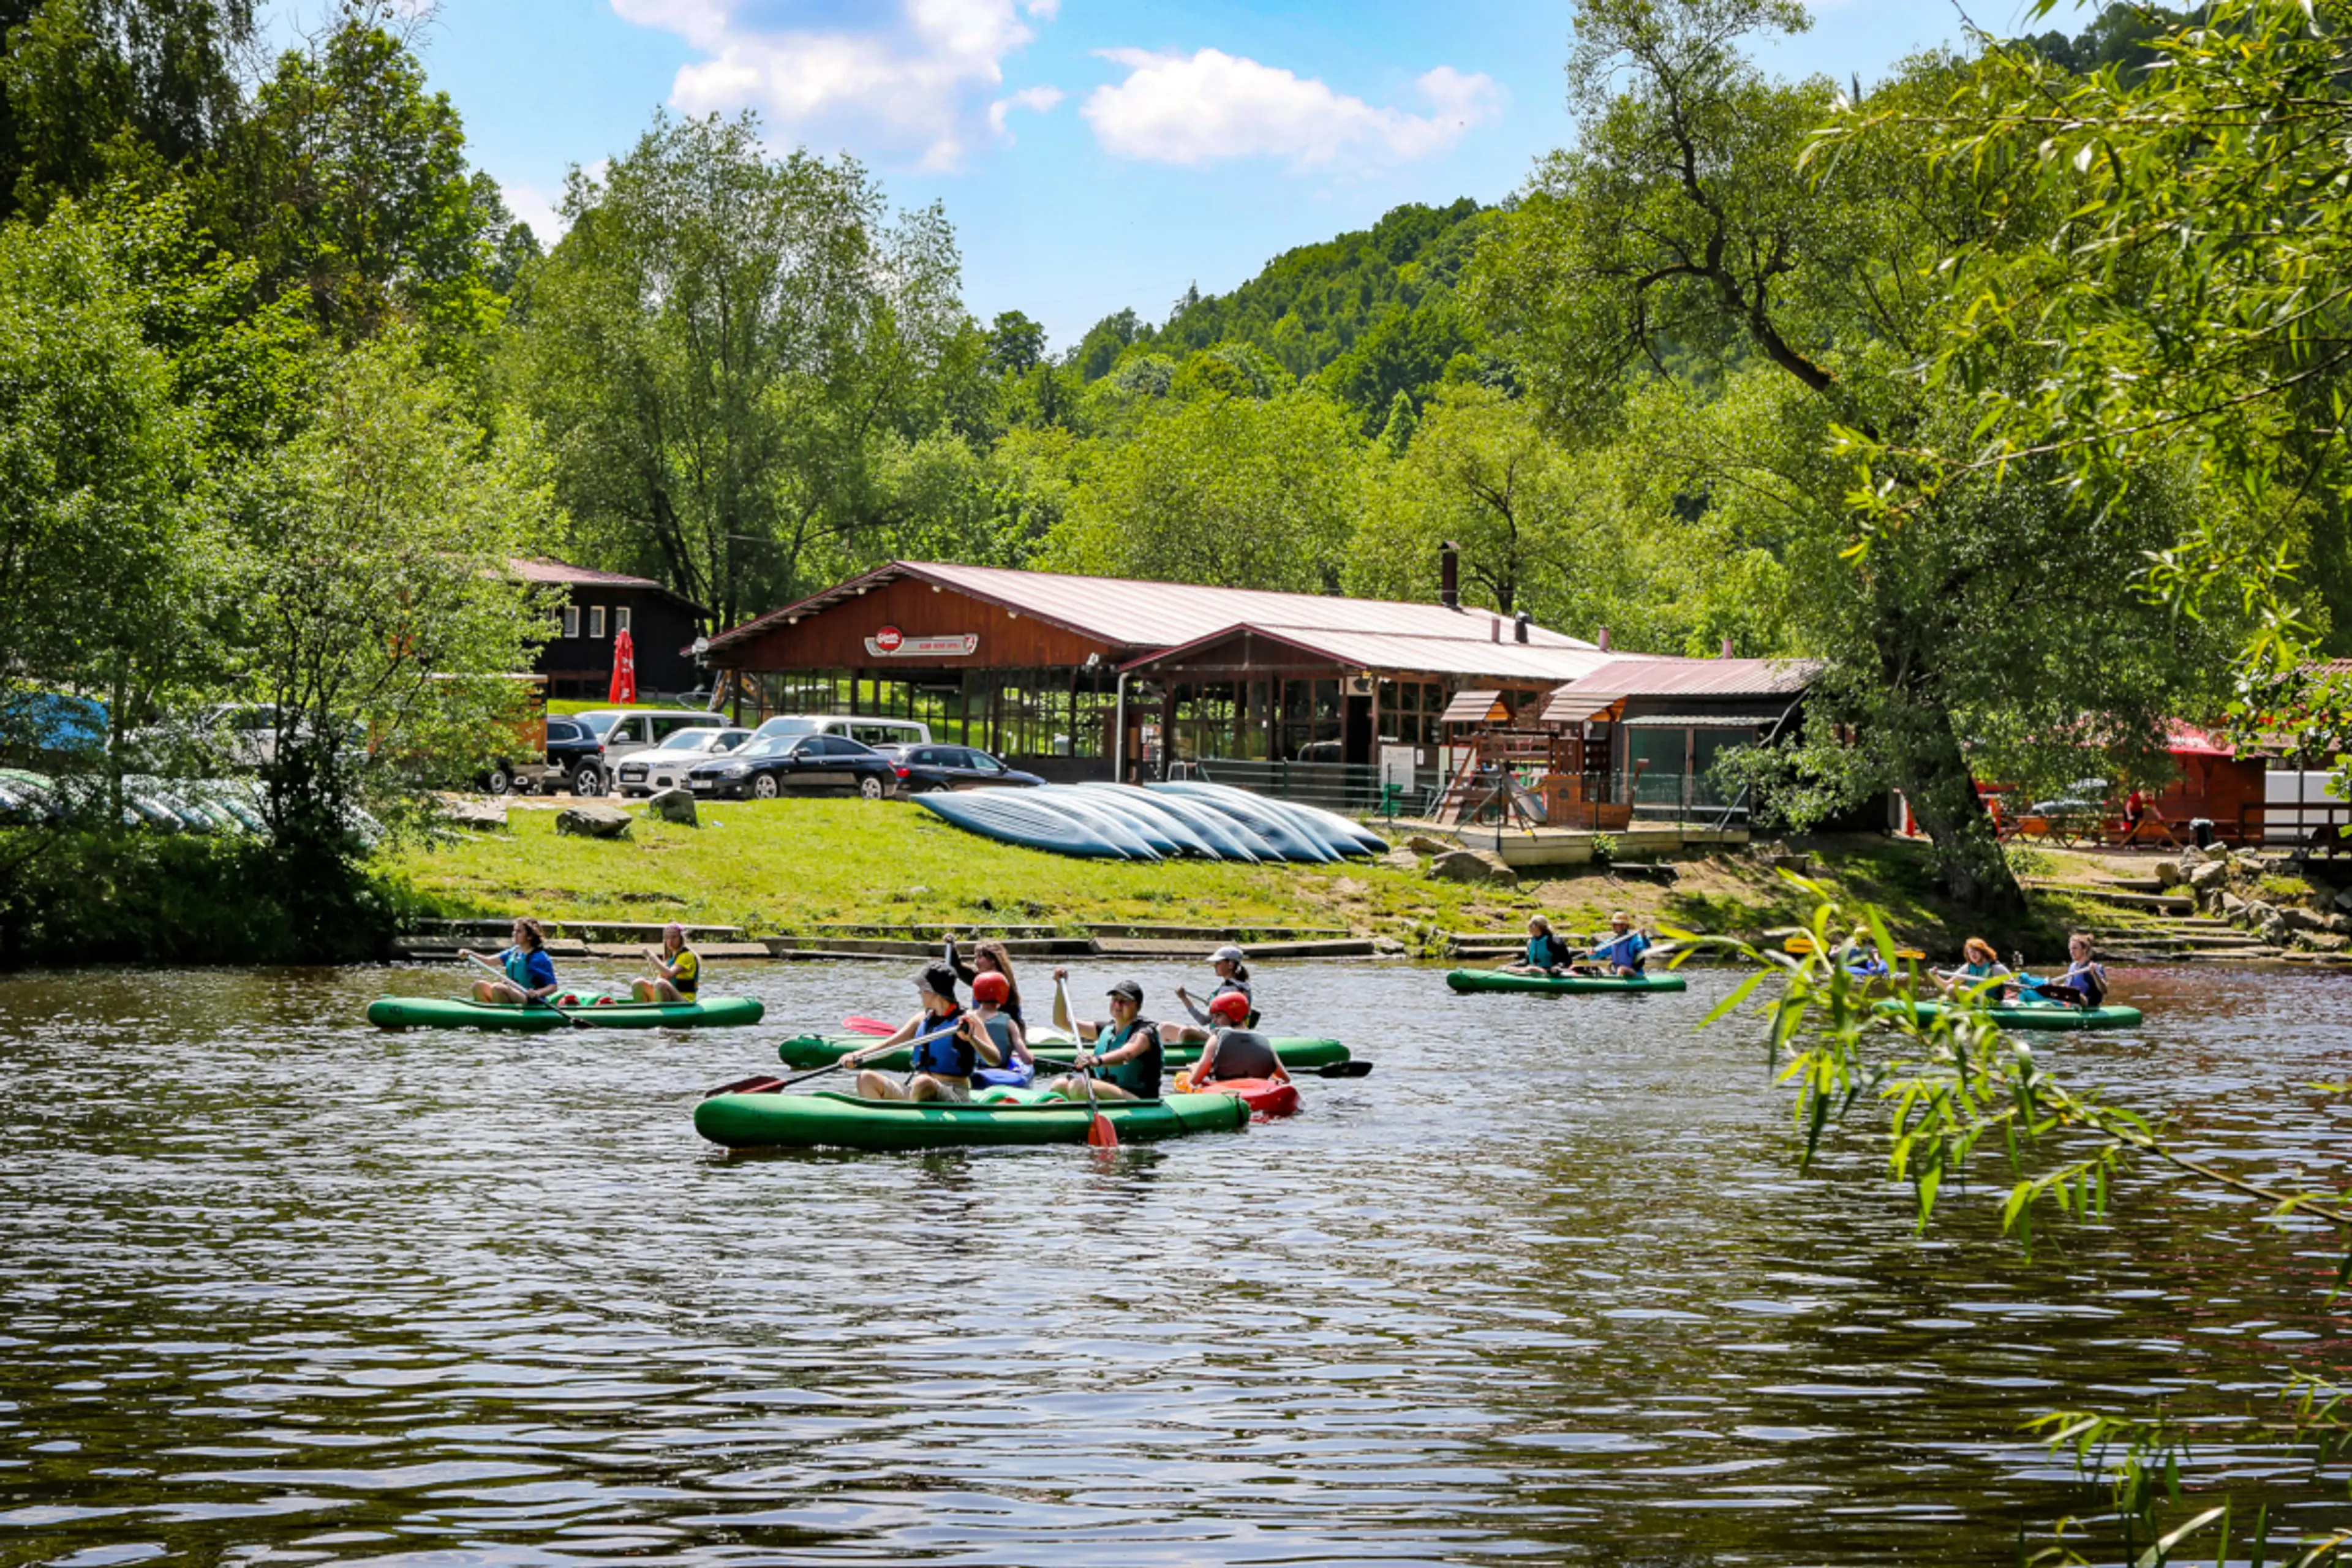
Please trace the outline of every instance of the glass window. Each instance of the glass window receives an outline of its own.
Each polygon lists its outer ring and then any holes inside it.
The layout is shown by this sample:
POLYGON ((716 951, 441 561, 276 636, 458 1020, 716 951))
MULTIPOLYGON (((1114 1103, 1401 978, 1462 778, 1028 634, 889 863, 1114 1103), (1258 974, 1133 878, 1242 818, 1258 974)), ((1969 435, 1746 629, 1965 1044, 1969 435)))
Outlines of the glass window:
POLYGON ((632 744, 644 742, 646 739, 646 721, 642 717, 630 717, 616 720, 606 735, 607 744, 618 743, 632 744))
POLYGON ((601 605, 589 606, 588 616, 589 623, 589 637, 593 639, 605 637, 605 607, 601 605))
POLYGON ((629 631, 632 626, 632 607, 624 605, 614 607, 614 625, 615 632, 629 631))
POLYGON ((562 635, 567 638, 578 638, 581 633, 581 612, 579 606, 567 605, 562 610, 562 635))

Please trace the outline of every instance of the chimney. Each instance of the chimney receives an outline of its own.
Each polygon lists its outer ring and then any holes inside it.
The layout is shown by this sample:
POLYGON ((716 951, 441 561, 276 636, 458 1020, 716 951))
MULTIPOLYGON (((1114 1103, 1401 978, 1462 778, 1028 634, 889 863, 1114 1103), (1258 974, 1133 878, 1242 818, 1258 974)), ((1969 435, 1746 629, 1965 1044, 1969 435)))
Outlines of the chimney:
POLYGON ((1720 657, 1727 659, 1735 657, 1735 646, 1733 637, 1727 635, 1722 637, 1720 657))
POLYGON ((1498 644, 1501 640, 1501 620, 1499 616, 1490 615, 1490 641, 1498 644))
POLYGON ((1610 631, 1605 626, 1598 629, 1596 640, 1597 647, 1601 651, 1608 651, 1611 647, 1610 631))
POLYGON ((1515 618, 1515 641, 1519 644, 1528 644, 1531 616, 1528 612, 1522 611, 1517 613, 1515 618))
POLYGON ((1441 563, 1440 602, 1443 606, 1452 609, 1459 608, 1458 544, 1449 541, 1441 543, 1441 563))

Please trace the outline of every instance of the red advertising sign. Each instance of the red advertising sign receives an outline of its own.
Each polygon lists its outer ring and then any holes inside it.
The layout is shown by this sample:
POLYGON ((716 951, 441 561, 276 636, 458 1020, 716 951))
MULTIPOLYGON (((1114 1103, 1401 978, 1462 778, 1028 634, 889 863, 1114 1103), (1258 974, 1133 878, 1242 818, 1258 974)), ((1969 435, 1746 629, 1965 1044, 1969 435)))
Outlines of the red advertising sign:
POLYGON ((874 639, 876 647, 882 652, 890 653, 898 651, 904 640, 903 636, 899 629, 894 626, 886 626, 879 630, 874 639))

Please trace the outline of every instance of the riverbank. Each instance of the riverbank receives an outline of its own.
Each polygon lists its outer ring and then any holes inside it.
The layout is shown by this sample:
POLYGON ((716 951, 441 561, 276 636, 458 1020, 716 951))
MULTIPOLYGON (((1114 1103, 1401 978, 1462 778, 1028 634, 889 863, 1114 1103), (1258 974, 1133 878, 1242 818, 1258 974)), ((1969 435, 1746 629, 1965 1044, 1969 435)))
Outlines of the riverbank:
MULTIPOLYGON (((1069 934, 1133 926, 1332 931, 1391 940, 1405 952, 1439 956, 1464 938, 1502 938, 1540 910, 1565 931, 1597 931, 1620 908, 1643 924, 1752 937, 1806 919, 1811 901, 1762 858, 1740 850, 1691 857, 1660 866, 1575 867, 1520 877, 1513 886, 1433 878, 1424 854, 1337 867, 1249 866, 1178 860, 1153 864, 1080 860, 982 840, 899 803, 812 800, 703 804, 695 827, 638 816, 625 840, 559 837, 553 824, 562 800, 512 803, 504 830, 457 834, 385 855, 378 865, 410 889, 418 907, 441 919, 495 919, 523 913, 579 926, 668 921, 739 928, 748 938, 850 927, 1026 927, 1069 934)), ((1903 939, 1943 954, 1980 925, 1937 897, 1923 849, 1882 837, 1857 836, 1808 844, 1809 872, 1839 892, 1885 909, 1903 939)), ((1987 932, 2003 946, 2053 952, 2063 921, 2038 915, 2023 926, 1987 932)))

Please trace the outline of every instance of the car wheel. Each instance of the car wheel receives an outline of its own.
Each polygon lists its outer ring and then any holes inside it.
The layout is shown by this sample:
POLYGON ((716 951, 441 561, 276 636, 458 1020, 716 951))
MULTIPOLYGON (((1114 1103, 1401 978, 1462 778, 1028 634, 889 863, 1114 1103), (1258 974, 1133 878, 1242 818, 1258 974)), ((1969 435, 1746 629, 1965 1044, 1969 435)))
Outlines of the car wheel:
POLYGON ((867 775, 859 780, 859 792, 863 798, 871 801, 878 801, 884 798, 887 787, 878 776, 867 775))
POLYGON ((762 773, 754 780, 751 792, 758 798, 765 800, 777 798, 779 791, 778 782, 773 774, 762 773))
POLYGON ((584 764, 574 771, 572 782, 572 792, 576 796, 590 797, 601 795, 604 792, 604 780, 600 770, 593 765, 584 764))
POLYGON ((505 795, 513 793, 516 787, 516 780, 505 763, 496 763, 487 774, 485 788, 493 796, 505 795))

